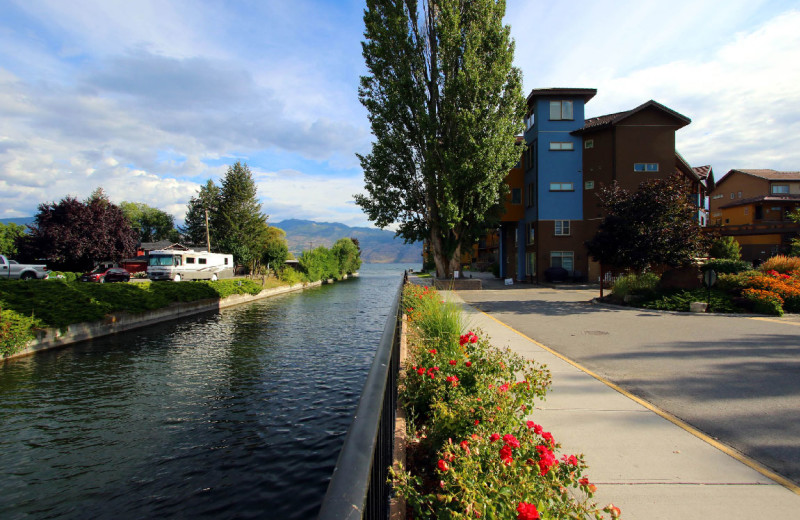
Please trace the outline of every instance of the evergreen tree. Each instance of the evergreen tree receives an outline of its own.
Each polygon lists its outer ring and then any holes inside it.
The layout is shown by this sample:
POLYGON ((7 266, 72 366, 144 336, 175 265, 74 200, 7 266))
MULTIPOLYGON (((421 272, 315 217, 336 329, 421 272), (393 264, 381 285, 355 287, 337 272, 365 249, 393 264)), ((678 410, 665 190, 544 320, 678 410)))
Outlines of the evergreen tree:
MULTIPOLYGON (((197 196, 191 198, 188 207, 183 226, 179 228, 180 232, 184 235, 189 242, 198 246, 202 244, 207 247, 207 230, 206 211, 208 212, 209 218, 209 223, 214 217, 219 207, 220 195, 220 189, 210 178, 200 189, 197 196)), ((216 234, 214 229, 209 227, 210 241, 212 246, 216 246, 216 234)))
POLYGON ((267 216, 262 213, 262 207, 257 197, 257 189, 250 170, 246 163, 237 162, 228 168, 220 189, 219 206, 212 223, 218 243, 218 248, 221 252, 233 254, 235 263, 247 266, 254 271, 263 253, 264 238, 267 231, 267 216))
POLYGON ((462 246, 471 244, 488 225, 487 220, 501 211, 505 187, 503 178, 521 156, 514 137, 520 133, 526 104, 521 92, 521 72, 512 65, 514 48, 509 27, 503 24, 504 0, 429 0, 420 4, 415 0, 367 0, 363 51, 369 75, 362 77, 358 96, 368 111, 375 140, 370 155, 359 156, 364 172, 367 195, 356 195, 356 201, 380 228, 399 223, 397 234, 408 242, 429 240, 439 276, 449 276, 458 266, 462 246))

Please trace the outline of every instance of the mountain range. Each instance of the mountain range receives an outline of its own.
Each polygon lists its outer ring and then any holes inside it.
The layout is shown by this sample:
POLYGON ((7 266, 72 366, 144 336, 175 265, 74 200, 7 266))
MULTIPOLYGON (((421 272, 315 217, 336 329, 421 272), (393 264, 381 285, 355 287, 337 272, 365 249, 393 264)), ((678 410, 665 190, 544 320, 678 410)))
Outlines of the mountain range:
MULTIPOLYGON (((335 241, 341 238, 357 238, 361 249, 362 260, 367 263, 408 263, 421 262, 421 243, 406 244, 391 231, 362 227, 352 227, 339 223, 328 223, 291 219, 269 224, 286 231, 290 251, 296 256, 305 250, 320 246, 331 247, 335 241)), ((6 224, 11 223, 22 225, 34 223, 34 217, 24 217, 21 218, 0 219, 0 223, 6 224)))
POLYGON ((282 229, 286 232, 290 251, 296 255, 304 251, 320 246, 331 247, 336 240, 343 238, 356 238, 359 242, 362 260, 367 263, 407 263, 422 262, 421 251, 421 243, 406 244, 391 231, 362 227, 352 227, 339 223, 328 223, 291 219, 271 224, 276 227, 282 229))

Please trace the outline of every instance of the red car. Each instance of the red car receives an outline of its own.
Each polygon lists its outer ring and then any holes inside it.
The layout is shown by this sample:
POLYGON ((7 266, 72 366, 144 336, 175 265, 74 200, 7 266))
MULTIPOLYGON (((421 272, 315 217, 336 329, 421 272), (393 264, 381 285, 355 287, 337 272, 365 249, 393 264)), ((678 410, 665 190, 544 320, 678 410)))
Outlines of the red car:
POLYGON ((91 272, 83 274, 80 278, 80 281, 87 282, 111 283, 112 282, 129 282, 131 275, 127 270, 120 268, 109 268, 99 267, 91 272))

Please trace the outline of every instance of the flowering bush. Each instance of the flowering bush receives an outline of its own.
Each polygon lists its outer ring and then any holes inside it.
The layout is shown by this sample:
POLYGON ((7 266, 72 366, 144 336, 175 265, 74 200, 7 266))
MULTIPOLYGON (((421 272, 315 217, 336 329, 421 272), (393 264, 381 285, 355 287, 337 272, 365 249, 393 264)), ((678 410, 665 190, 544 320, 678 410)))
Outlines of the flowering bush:
POLYGON ((754 303, 754 309, 757 313, 781 316, 783 315, 783 311, 782 307, 784 302, 782 298, 776 293, 771 291, 758 289, 749 288, 744 290, 742 294, 745 298, 754 303))
MULTIPOLYGON (((550 383, 550 374, 546 369, 506 349, 495 348, 479 331, 453 331, 456 322, 451 319, 427 315, 453 312, 435 290, 411 285, 404 290, 403 304, 410 321, 408 338, 409 354, 401 381, 400 399, 407 413, 410 437, 408 469, 398 466, 392 472, 395 488, 419 518, 512 518, 520 519, 577 518, 603 518, 603 512, 590 502, 596 488, 585 475, 586 465, 581 454, 557 454, 560 446, 544 428, 527 418, 535 398, 543 398, 550 383), (419 324, 448 321, 447 333, 435 334, 419 324)), ((610 504, 605 510, 613 518, 619 517, 619 510, 610 504)))

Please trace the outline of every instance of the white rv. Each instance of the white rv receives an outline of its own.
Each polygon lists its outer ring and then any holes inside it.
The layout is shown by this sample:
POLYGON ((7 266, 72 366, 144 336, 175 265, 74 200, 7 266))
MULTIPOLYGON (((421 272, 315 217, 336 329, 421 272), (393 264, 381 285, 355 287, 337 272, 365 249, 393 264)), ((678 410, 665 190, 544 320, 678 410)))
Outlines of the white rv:
POLYGON ((147 269, 148 278, 153 281, 162 280, 178 281, 185 280, 208 280, 215 281, 219 279, 232 278, 234 274, 233 256, 229 254, 210 253, 205 251, 154 250, 150 252, 147 269))

